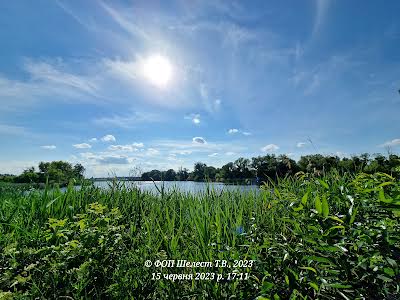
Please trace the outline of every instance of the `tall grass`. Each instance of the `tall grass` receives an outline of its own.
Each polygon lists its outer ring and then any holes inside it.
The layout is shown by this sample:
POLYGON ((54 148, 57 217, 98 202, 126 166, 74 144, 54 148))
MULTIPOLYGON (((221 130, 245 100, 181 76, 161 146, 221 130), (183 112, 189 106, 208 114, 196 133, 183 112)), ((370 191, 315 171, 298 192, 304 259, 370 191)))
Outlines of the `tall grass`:
POLYGON ((71 184, 65 192, 58 189, 33 190, 26 192, 8 186, 0 187, 0 297, 31 298, 37 297, 45 299, 66 296, 76 299, 106 298, 127 299, 256 299, 394 299, 399 292, 400 231, 399 218, 400 190, 399 181, 385 174, 352 176, 332 173, 320 179, 304 174, 265 183, 258 192, 227 191, 219 192, 209 187, 204 193, 182 193, 177 190, 167 191, 161 187, 157 196, 128 185, 115 182, 106 190, 85 185, 78 191, 71 184), (146 260, 154 261, 163 259, 197 261, 232 260, 255 260, 254 266, 231 269, 217 267, 202 269, 144 267, 146 260), (248 279, 217 282, 213 280, 153 280, 153 273, 177 273, 212 272, 224 275, 233 271, 251 274, 248 279))

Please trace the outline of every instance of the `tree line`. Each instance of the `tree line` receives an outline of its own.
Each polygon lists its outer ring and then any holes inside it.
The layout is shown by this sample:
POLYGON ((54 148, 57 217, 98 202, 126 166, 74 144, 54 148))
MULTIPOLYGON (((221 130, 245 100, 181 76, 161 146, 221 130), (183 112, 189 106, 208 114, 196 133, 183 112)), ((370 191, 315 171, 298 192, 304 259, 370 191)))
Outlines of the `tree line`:
POLYGON ((82 180, 84 177, 85 168, 81 164, 77 164, 73 165, 67 162, 61 161, 54 161, 50 162, 40 162, 38 166, 37 172, 34 166, 26 169, 19 175, 4 174, 0 175, 0 181, 14 183, 52 183, 57 183, 62 185, 66 185, 70 180, 75 179, 78 181, 82 180))
POLYGON ((213 181, 231 183, 252 183, 265 181, 268 178, 276 179, 279 177, 289 176, 301 171, 317 175, 321 175, 334 169, 341 173, 345 172, 356 173, 361 172, 370 173, 383 172, 396 177, 400 177, 400 156, 393 154, 386 156, 380 154, 370 155, 366 153, 358 156, 340 158, 336 156, 316 154, 302 156, 297 162, 286 155, 275 156, 274 154, 270 154, 263 156, 254 157, 250 159, 241 157, 234 161, 226 164, 219 168, 208 166, 204 163, 198 162, 194 164, 194 168, 192 172, 185 168, 181 168, 177 171, 170 169, 166 171, 154 170, 142 173, 141 179, 147 181, 152 180, 177 181, 213 181))

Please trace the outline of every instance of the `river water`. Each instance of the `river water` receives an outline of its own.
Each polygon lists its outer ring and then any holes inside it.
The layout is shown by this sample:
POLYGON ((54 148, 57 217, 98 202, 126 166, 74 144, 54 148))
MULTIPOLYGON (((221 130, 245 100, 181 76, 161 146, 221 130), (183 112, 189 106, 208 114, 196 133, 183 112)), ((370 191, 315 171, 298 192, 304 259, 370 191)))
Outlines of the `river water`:
MULTIPOLYGON (((256 185, 235 185, 220 183, 212 182, 208 182, 178 181, 170 181, 162 182, 158 181, 156 182, 148 181, 122 182, 122 181, 117 184, 124 184, 128 187, 133 186, 138 187, 139 189, 157 194, 163 185, 166 191, 171 191, 175 189, 179 191, 184 193, 188 192, 193 193, 200 193, 205 192, 209 189, 213 190, 218 192, 223 190, 228 191, 240 191, 245 192, 258 191, 259 187, 256 185)), ((112 185, 112 182, 102 181, 95 181, 94 186, 107 189, 112 185)))

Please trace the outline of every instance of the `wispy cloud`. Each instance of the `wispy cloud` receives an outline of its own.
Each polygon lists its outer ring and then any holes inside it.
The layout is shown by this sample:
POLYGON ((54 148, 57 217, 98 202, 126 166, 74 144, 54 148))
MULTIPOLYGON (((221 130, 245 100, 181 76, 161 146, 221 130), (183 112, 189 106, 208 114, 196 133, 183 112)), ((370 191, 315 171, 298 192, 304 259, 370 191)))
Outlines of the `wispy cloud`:
POLYGON ((220 109, 222 103, 221 99, 217 98, 215 98, 211 95, 210 94, 209 87, 204 83, 200 83, 199 87, 199 91, 203 104, 205 110, 210 113, 217 113, 220 109))
POLYGON ((390 147, 399 146, 400 144, 400 139, 392 139, 394 140, 388 141, 386 142, 379 146, 384 147, 390 147))
POLYGON ((160 154, 160 151, 158 149, 152 148, 148 148, 145 154, 148 156, 156 156, 160 154))
POLYGON ((56 65, 41 61, 35 62, 31 60, 27 60, 25 64, 25 70, 30 74, 33 81, 38 81, 47 82, 52 84, 61 85, 69 88, 78 90, 84 92, 93 96, 97 96, 97 91, 98 89, 95 83, 89 78, 72 74, 65 72, 61 71, 56 65))
POLYGON ((330 0, 315 0, 315 13, 314 22, 312 30, 312 37, 314 37, 319 33, 327 15, 328 9, 330 5, 330 0))
POLYGON ((307 144, 304 142, 298 142, 296 145, 296 147, 301 148, 305 146, 307 144))
POLYGON ((101 5, 114 21, 123 29, 127 32, 136 37, 138 37, 144 40, 148 41, 152 41, 151 35, 146 32, 145 31, 142 27, 132 21, 133 19, 128 16, 126 16, 118 10, 103 2, 99 2, 101 3, 101 5))
POLYGON ((91 145, 87 143, 82 143, 78 144, 73 144, 73 147, 77 149, 86 149, 91 148, 91 145))
POLYGON ((101 165, 118 164, 116 165, 123 164, 128 164, 130 163, 135 159, 127 157, 129 156, 117 154, 104 153, 100 153, 84 152, 85 153, 80 153, 80 155, 88 164, 92 165, 92 166, 97 164, 101 165))
POLYGON ((125 145, 110 145, 108 148, 108 150, 112 151, 116 151, 129 152, 138 151, 138 148, 143 147, 143 144, 141 143, 133 143, 135 144, 125 145))
POLYGON ((273 152, 279 150, 279 146, 278 146, 274 144, 269 144, 261 148, 261 151, 264 152, 273 152))
POLYGON ((165 121, 165 117, 155 113, 137 112, 133 112, 127 115, 114 115, 109 117, 98 118, 93 120, 94 123, 103 126, 111 126, 130 129, 128 128, 134 128, 134 127, 141 123, 148 123, 161 122, 165 121))
POLYGON ((191 150, 172 150, 171 152, 171 156, 172 154, 175 155, 177 154, 182 155, 188 155, 192 154, 193 151, 191 150))
POLYGON ((41 146, 42 149, 51 150, 52 150, 56 149, 56 146, 54 145, 45 145, 41 146))
POLYGON ((211 154, 207 155, 210 157, 215 157, 219 155, 220 154, 216 152, 211 154))

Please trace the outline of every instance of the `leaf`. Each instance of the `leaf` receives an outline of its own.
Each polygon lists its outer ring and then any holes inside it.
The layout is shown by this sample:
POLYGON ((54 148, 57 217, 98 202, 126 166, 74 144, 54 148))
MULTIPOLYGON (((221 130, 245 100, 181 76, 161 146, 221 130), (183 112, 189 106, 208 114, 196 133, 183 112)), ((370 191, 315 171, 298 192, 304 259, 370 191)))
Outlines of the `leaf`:
POLYGON ((397 268, 398 266, 395 260, 394 260, 390 258, 386 258, 386 259, 390 265, 394 268, 397 268))
POLYGON ((346 285, 339 283, 334 283, 326 285, 333 288, 341 289, 345 289, 352 288, 352 286, 350 285, 346 285))
POLYGON ((327 217, 329 214, 329 205, 325 195, 324 195, 322 199, 322 213, 324 217, 327 217))
POLYGON ((380 184, 379 183, 378 187, 383 187, 389 185, 394 185, 394 182, 385 182, 380 184))
POLYGON ((336 216, 328 216, 328 218, 336 221, 342 223, 344 223, 344 221, 336 216))
POLYGON ((305 192, 307 193, 302 197, 301 202, 304 207, 307 203, 309 192, 305 192))
POLYGON ((275 284, 271 282, 266 281, 264 282, 263 282, 262 286, 262 290, 263 292, 267 292, 274 287, 275 284))
POLYGON ((395 274, 394 270, 391 268, 386 268, 388 267, 384 268, 384 273, 385 273, 390 276, 394 276, 395 274))
POLYGON ((335 229, 342 229, 342 235, 344 235, 344 233, 345 227, 342 225, 336 225, 338 226, 333 226, 328 229, 324 234, 324 236, 330 235, 328 234, 335 229))
POLYGON ((329 189, 329 185, 324 181, 320 179, 318 179, 319 182, 324 188, 329 189))
POLYGON ((309 270, 315 273, 316 275, 317 273, 317 272, 315 268, 309 267, 300 267, 300 269, 309 270))
POLYGON ((327 263, 332 264, 332 263, 328 258, 316 256, 308 256, 304 258, 312 261, 327 263))
POLYGON ((297 212, 298 211, 304 210, 303 209, 303 205, 301 204, 297 207, 293 208, 293 210, 297 212))
POLYGON ((315 209, 317 210, 318 214, 321 214, 322 212, 322 206, 319 196, 317 195, 315 199, 315 209))
POLYGON ((351 217, 349 223, 350 225, 354 223, 355 219, 356 216, 358 211, 358 207, 355 207, 352 212, 351 215, 351 217))
POLYGON ((319 289, 318 285, 316 283, 312 282, 309 283, 309 284, 314 290, 318 291, 319 289))

